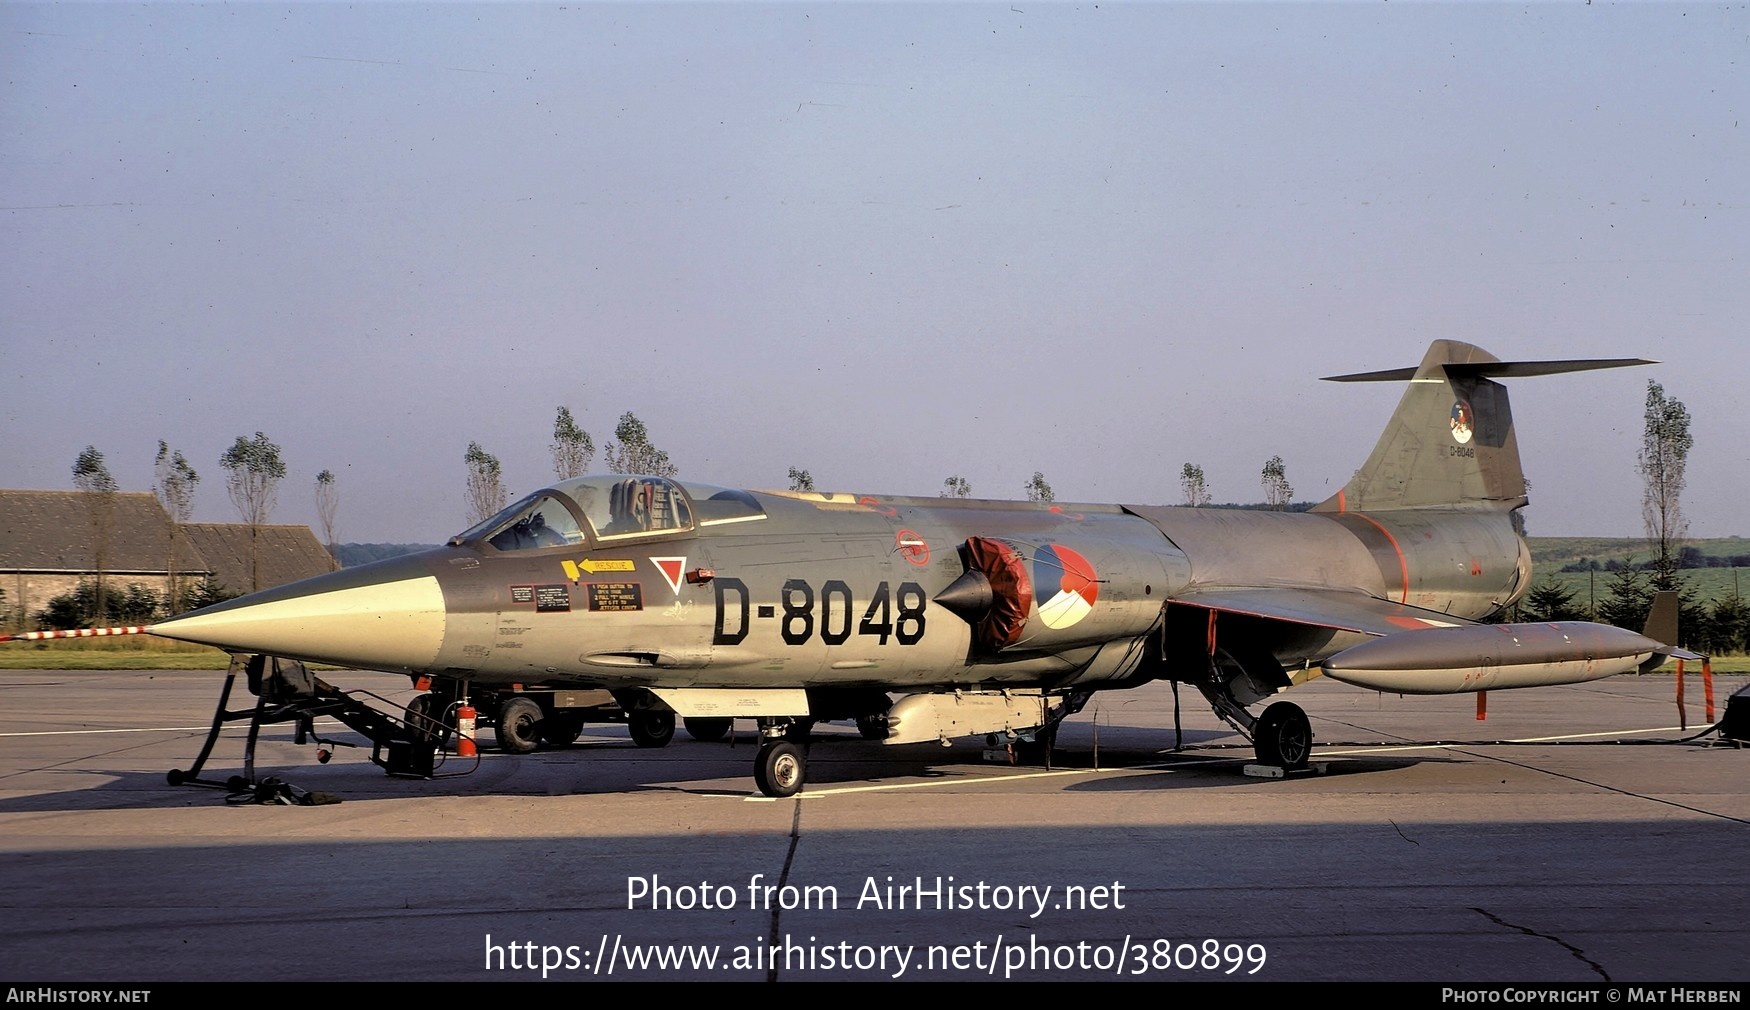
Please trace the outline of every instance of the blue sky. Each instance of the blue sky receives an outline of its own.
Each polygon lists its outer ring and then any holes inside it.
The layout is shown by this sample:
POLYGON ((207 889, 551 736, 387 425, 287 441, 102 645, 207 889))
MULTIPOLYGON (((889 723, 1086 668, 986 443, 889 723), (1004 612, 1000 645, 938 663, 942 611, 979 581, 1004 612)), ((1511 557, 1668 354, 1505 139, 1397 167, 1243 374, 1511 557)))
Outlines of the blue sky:
POLYGON ((1695 536, 1750 535, 1745 382, 1750 373, 1750 10, 1739 4, 1040 4, 982 4, 0 5, 0 486, 66 489, 79 449, 95 443, 125 489, 147 490, 158 439, 184 452, 201 475, 196 518, 234 521, 217 459, 236 436, 266 431, 291 465, 273 519, 313 523, 315 473, 338 475, 340 540, 436 542, 467 524, 462 452, 474 440, 501 458, 512 495, 549 482, 552 415, 565 403, 602 444, 622 411, 634 410, 688 478, 737 486, 784 487, 788 466, 809 468, 823 489, 932 495, 958 473, 983 497, 1017 497, 1037 469, 1066 501, 1177 502, 1181 464, 1201 463, 1217 500, 1259 500, 1262 462, 1280 453, 1299 498, 1324 498, 1366 457, 1400 390, 1317 382, 1317 376, 1415 364, 1432 338, 1467 339, 1506 359, 1649 356, 1658 367, 1524 380, 1512 385, 1535 534, 1640 534, 1636 456, 1647 379, 1657 379, 1695 418, 1686 507, 1695 536))

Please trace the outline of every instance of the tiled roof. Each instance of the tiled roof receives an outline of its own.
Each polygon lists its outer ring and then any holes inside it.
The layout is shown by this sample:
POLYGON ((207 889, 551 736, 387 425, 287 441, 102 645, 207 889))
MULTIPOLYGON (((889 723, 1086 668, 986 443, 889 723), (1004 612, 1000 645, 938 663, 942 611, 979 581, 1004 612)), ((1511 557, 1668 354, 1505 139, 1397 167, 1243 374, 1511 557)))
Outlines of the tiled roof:
POLYGON ((251 582, 251 534, 248 525, 195 523, 184 527, 220 584, 231 592, 247 592, 288 583, 328 572, 335 567, 328 552, 318 541, 309 527, 292 525, 265 525, 258 528, 256 556, 259 566, 259 579, 251 582))
MULTIPOLYGON (((171 563, 172 525, 167 513, 150 492, 118 492, 112 495, 106 518, 98 495, 74 491, 0 490, 0 570, 88 572, 97 569, 96 545, 107 539, 102 566, 108 572, 167 572, 171 563)), ((186 536, 176 536, 175 568, 180 572, 206 571, 206 563, 186 536)))
MULTIPOLYGON (((96 495, 77 491, 0 490, 0 571, 86 573, 98 569, 95 545, 107 530, 102 568, 109 573, 165 573, 170 569, 173 526, 167 513, 151 493, 118 492, 111 496, 108 512, 94 520, 94 508, 102 504, 96 495)), ((238 524, 193 523, 176 528, 174 568, 178 573, 211 573, 228 591, 246 592, 311 577, 334 569, 330 555, 307 526, 277 525, 259 527, 256 545, 260 579, 252 579, 250 527, 238 524)))

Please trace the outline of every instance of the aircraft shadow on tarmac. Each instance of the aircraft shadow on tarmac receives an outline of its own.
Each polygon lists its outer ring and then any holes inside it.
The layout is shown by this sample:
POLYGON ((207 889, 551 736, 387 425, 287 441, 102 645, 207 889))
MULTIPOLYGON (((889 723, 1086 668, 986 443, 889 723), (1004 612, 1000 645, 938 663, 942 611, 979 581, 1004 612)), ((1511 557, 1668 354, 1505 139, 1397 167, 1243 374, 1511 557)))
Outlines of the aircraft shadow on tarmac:
MULTIPOLYGON (((264 732, 255 770, 257 782, 274 777, 301 792, 326 793, 345 801, 490 795, 539 796, 593 795, 662 790, 698 795, 749 796, 744 767, 758 743, 746 730, 714 743, 679 738, 660 750, 637 747, 611 727, 586 734, 572 746, 510 756, 485 746, 479 759, 446 756, 431 779, 389 776, 365 760, 370 744, 345 731, 329 739, 359 745, 338 748, 333 763, 317 763, 315 747, 291 745, 288 732, 264 732)), ((1178 736, 1183 750, 1173 750, 1173 736, 1154 729, 1102 726, 1097 740, 1086 725, 1062 735, 1048 763, 1039 755, 1007 763, 1002 748, 962 742, 949 749, 930 744, 889 746, 859 738, 853 729, 819 727, 810 744, 810 791, 889 786, 899 789, 924 781, 993 782, 1006 777, 1031 778, 1042 772, 1097 773, 1059 787, 1077 792, 1123 792, 1266 785, 1273 780, 1244 776, 1241 768, 1253 760, 1250 746, 1225 730, 1187 728, 1178 736)), ((88 776, 97 783, 88 788, 64 788, 0 800, 0 813, 177 807, 227 801, 226 782, 241 775, 241 738, 226 736, 202 774, 203 784, 171 786, 162 770, 106 770, 89 761, 58 773, 88 776)), ((1327 764, 1326 775, 1378 772, 1449 760, 1435 752, 1413 755, 1348 755, 1327 764)))
MULTIPOLYGON (((774 937, 796 944, 912 944, 918 953, 907 978, 968 976, 921 969, 928 948, 1030 936, 1054 948, 1117 938, 1210 937, 1261 945, 1269 957, 1256 976, 1181 971, 1142 977, 1205 980, 1376 980, 1600 983, 1619 979, 1709 983, 1742 978, 1742 919, 1727 914, 1699 927, 1690 904, 1697 880, 1732 880, 1743 826, 1725 823, 1690 824, 1681 873, 1668 866, 1672 840, 1668 822, 1573 819, 1523 823, 1488 832, 1480 853, 1478 824, 1455 820, 1289 823, 1263 831, 1255 824, 1152 823, 1107 831, 1091 845, 1087 826, 935 825, 847 830, 810 826, 805 813, 800 830, 784 815, 755 828, 590 834, 546 827, 528 838, 260 839, 250 843, 74 846, 0 856, 14 913, 0 928, 0 972, 37 982, 127 980, 539 980, 543 973, 492 962, 484 943, 572 944, 592 955, 604 934, 631 944, 712 944, 726 953, 774 937), (1056 900, 1068 885, 1124 885, 1099 909, 918 906, 898 910, 858 906, 870 886, 896 882, 1050 886, 1056 900), (629 906, 630 880, 654 878, 671 885, 726 885, 735 903, 681 911, 629 906), (748 882, 779 883, 812 888, 816 905, 775 911, 749 908, 748 882), (1587 859, 1551 859, 1557 850, 1588 853, 1587 859), (1596 872, 1602 860, 1622 872, 1596 872)), ((681 966, 616 971, 615 980, 702 978, 726 981, 890 978, 893 972, 809 969, 805 960, 776 969, 681 966)), ((1113 976, 1050 963, 996 976, 1016 981, 1113 976)), ((592 979, 591 964, 573 962, 548 980, 592 979)), ((1721 898, 1742 896, 1742 884, 1727 883, 1721 898)))

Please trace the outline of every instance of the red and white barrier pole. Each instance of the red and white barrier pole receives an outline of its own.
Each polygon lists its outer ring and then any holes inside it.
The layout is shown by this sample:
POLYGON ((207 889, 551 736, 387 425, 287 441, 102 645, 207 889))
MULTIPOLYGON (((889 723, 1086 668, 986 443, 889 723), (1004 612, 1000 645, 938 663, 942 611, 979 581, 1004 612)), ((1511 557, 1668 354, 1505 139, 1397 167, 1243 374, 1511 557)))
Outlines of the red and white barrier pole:
POLYGON ((120 627, 76 629, 28 632, 13 634, 0 634, 0 642, 15 641, 31 641, 133 635, 150 633, 150 626, 126 626, 120 627))

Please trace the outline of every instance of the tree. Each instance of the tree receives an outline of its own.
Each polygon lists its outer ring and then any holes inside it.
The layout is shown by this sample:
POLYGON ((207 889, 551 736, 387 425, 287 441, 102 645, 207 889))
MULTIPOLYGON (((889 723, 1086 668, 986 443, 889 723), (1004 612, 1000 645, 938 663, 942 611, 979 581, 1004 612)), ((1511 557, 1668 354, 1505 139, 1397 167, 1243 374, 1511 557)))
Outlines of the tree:
POLYGON ((137 583, 131 583, 118 592, 109 594, 105 602, 99 605, 96 581, 81 581, 72 591, 51 598, 35 616, 39 625, 46 628, 65 629, 88 627, 94 624, 146 624, 157 618, 163 610, 163 601, 155 592, 137 583))
MULTIPOLYGON (((1636 632, 1642 631, 1647 623, 1655 595, 1659 591, 1653 579, 1648 577, 1650 566, 1636 563, 1631 560, 1614 572, 1605 597, 1598 604, 1598 620, 1636 632)), ((1710 615, 1694 586, 1678 586, 1678 633, 1681 641, 1666 644, 1685 646, 1699 644, 1709 633, 1710 615)))
POLYGON ((330 555, 331 563, 338 567, 338 562, 335 558, 335 525, 338 506, 338 490, 335 475, 329 470, 325 469, 317 475, 315 485, 315 496, 318 516, 323 532, 323 541, 330 555))
POLYGON ((1590 616, 1577 601, 1575 592, 1552 580, 1546 580, 1532 587, 1521 605, 1524 618, 1532 621, 1545 622, 1589 620, 1590 616))
POLYGON ((788 474, 790 482, 789 490, 801 492, 815 492, 815 485, 811 474, 808 470, 789 467, 788 474))
POLYGON ((182 526, 188 523, 192 516, 192 498, 200 478, 180 451, 172 452, 165 440, 159 440, 154 465, 154 493, 172 521, 168 551, 166 599, 172 602, 180 598, 178 573, 176 569, 176 542, 182 526))
POLYGON ((1735 589, 1726 595, 1715 600, 1709 617, 1706 641, 1702 643, 1706 651, 1714 655, 1743 652, 1750 643, 1750 605, 1735 589))
POLYGON ((967 479, 959 475, 954 475, 944 480, 944 489, 938 497, 968 498, 971 494, 971 485, 967 479))
POLYGON ((583 475, 587 470, 596 450, 592 437, 577 425, 568 407, 563 405, 558 408, 553 430, 553 440, 550 447, 556 474, 560 480, 583 475))
POLYGON ((621 416, 615 430, 616 443, 608 443, 604 451, 604 458, 609 468, 617 473, 672 477, 678 473, 678 469, 670 460, 667 454, 650 444, 646 426, 629 411, 621 416))
POLYGON ((77 457, 72 468, 74 485, 82 494, 89 530, 93 569, 95 576, 95 610, 100 613, 104 610, 106 602, 105 572, 114 525, 114 517, 118 485, 107 469, 102 453, 89 444, 77 457))
POLYGON ((1690 417, 1683 403, 1666 396, 1659 382, 1649 379, 1644 416, 1645 424, 1642 444, 1637 461, 1644 483, 1642 508, 1644 525, 1655 554, 1653 561, 1653 587, 1663 590, 1676 588, 1677 549, 1688 527, 1679 502, 1685 483, 1686 458, 1694 442, 1689 432, 1690 417))
POLYGON ((1042 472, 1036 471, 1024 485, 1028 501, 1049 503, 1054 501, 1054 492, 1043 476, 1042 472))
POLYGON ((1264 465, 1261 472, 1261 480, 1265 494, 1266 503, 1274 510, 1284 510, 1292 500, 1294 491, 1286 478, 1284 461, 1279 454, 1270 458, 1264 465))
POLYGON ((1200 465, 1188 462, 1183 465, 1181 473, 1181 485, 1186 505, 1192 507, 1200 507, 1208 505, 1212 501, 1207 489, 1204 471, 1200 465))
POLYGON ((259 555, 259 529, 270 516, 277 500, 277 485, 287 474, 287 468, 282 459, 280 447, 258 430, 252 440, 240 435, 221 457, 221 465, 227 472, 227 491, 243 520, 250 527, 251 545, 251 591, 260 590, 259 555))
POLYGON ((501 464, 497 457, 487 452, 476 442, 470 442, 464 454, 464 460, 467 470, 467 491, 469 511, 468 525, 472 527, 501 511, 507 505, 508 495, 502 481, 501 464))
POLYGON ((231 591, 211 576, 206 576, 198 582, 184 588, 183 594, 179 599, 167 602, 167 609, 173 613, 196 609, 235 598, 240 594, 231 591))
POLYGON ((1647 582, 1644 568, 1631 560, 1629 564, 1623 566, 1614 573, 1605 595, 1598 605, 1598 620, 1637 632, 1645 626, 1649 614, 1654 592, 1647 582))
POLYGON ((192 499, 200 478, 180 451, 172 452, 165 441, 160 440, 154 466, 155 480, 155 493, 162 505, 175 523, 186 524, 192 516, 192 499))

